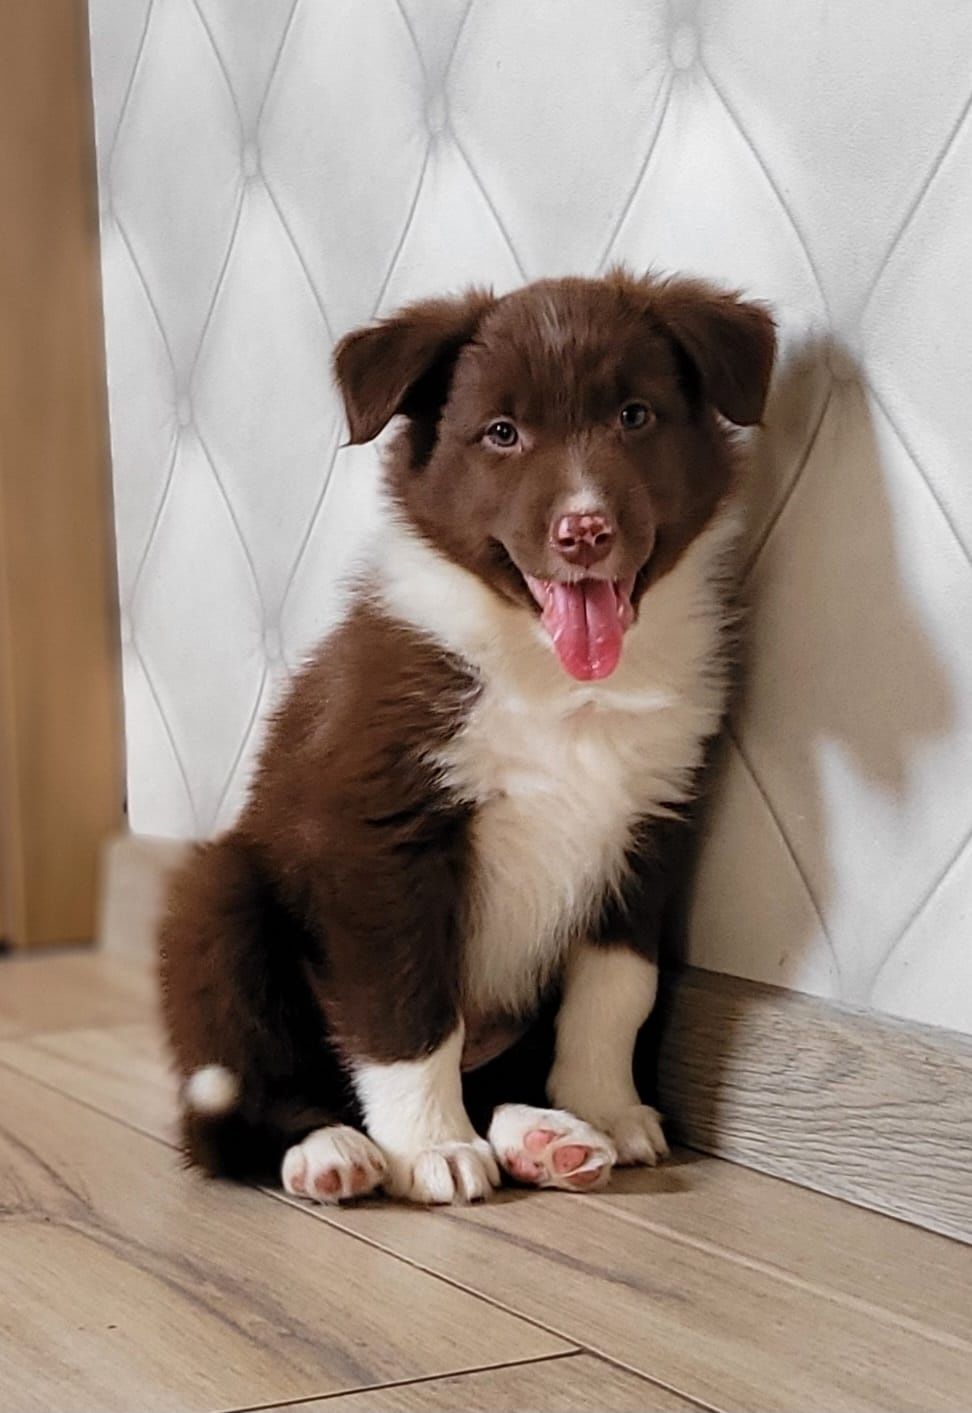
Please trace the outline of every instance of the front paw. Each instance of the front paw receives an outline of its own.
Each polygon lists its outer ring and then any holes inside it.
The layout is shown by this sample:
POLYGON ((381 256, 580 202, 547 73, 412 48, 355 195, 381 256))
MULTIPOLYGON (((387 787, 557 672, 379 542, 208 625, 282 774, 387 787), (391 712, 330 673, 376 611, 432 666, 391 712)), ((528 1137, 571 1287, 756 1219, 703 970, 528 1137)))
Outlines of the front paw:
POLYGON ((669 1156, 669 1148, 663 1133, 661 1117, 655 1109, 647 1105, 637 1104, 623 1109, 606 1127, 617 1149, 619 1165, 643 1165, 654 1166, 669 1156))
POLYGON ((543 1109, 521 1104, 504 1104, 495 1109, 489 1132, 490 1143, 502 1167, 517 1181, 542 1188, 556 1188, 567 1191, 588 1192, 602 1189, 608 1181, 617 1154, 609 1137, 564 1110, 543 1109))
POLYGON ((388 1175, 383 1185, 390 1195, 421 1204, 459 1204, 485 1200, 500 1183, 500 1174, 489 1144, 479 1137, 466 1141, 439 1142, 410 1153, 391 1154, 385 1148, 384 1155, 388 1165, 388 1175))

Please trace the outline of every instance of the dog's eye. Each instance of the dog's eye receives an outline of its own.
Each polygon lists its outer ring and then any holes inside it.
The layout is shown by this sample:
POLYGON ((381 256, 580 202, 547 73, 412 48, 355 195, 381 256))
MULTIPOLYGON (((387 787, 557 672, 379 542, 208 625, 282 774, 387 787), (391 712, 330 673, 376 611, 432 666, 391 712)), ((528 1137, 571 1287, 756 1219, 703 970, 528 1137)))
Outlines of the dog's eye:
POLYGON ((652 418, 651 410, 644 402, 634 401, 627 403, 621 408, 619 418, 621 425, 625 430, 636 430, 645 427, 652 418))
POLYGON ((494 446, 500 449, 509 449, 515 446, 520 438, 516 427, 512 422, 505 420, 496 420, 487 427, 485 434, 485 439, 494 446))

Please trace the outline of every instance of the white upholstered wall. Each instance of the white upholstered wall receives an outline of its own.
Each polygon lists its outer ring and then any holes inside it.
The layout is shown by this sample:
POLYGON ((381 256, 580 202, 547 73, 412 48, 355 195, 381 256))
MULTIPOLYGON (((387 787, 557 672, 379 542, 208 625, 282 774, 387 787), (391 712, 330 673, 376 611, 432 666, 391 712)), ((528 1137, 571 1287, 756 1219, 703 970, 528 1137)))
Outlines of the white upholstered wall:
POLYGON ((477 279, 504 289, 544 273, 597 271, 612 260, 710 274, 772 301, 781 322, 783 354, 755 475, 747 579, 754 605, 752 665, 701 867, 691 945, 696 963, 972 1032, 972 261, 972 6, 957 0, 801 0, 232 0, 90 0, 132 828, 155 835, 205 835, 230 822, 239 804, 265 709, 284 674, 337 612, 336 583, 373 502, 374 450, 340 451, 342 416, 328 377, 328 352, 341 332, 406 298, 477 279))

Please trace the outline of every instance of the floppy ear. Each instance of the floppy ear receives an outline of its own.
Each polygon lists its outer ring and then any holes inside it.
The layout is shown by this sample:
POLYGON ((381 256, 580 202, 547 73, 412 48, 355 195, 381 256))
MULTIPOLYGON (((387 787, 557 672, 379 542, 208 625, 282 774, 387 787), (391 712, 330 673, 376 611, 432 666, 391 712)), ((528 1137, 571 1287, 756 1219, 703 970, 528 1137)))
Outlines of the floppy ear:
POLYGON ((448 394, 448 386, 458 353, 474 334, 481 318, 496 302, 491 292, 472 288, 457 298, 420 301, 375 325, 348 334, 338 344, 334 354, 334 373, 345 404, 351 444, 366 443, 378 435, 396 413, 419 417, 437 412, 448 394))
POLYGON ((659 284, 650 297, 650 310, 664 326, 693 366, 704 398, 733 423, 743 426, 757 424, 762 417, 775 356, 776 342, 774 321, 768 310, 759 303, 745 302, 733 293, 721 291, 705 282, 678 279, 659 284))

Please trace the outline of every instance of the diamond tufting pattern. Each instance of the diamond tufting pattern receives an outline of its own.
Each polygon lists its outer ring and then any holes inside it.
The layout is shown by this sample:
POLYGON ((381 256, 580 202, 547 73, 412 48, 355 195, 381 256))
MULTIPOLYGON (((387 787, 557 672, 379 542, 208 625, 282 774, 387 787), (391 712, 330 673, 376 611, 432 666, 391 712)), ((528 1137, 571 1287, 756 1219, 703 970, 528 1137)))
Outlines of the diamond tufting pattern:
POLYGON ((504 289, 542 274, 598 271, 613 260, 713 275, 772 301, 780 319, 783 355, 751 480, 752 528, 747 557, 753 638, 747 692, 736 714, 700 869, 692 920, 691 957, 698 964, 972 1032, 972 400, 969 396, 972 196, 972 6, 887 0, 784 6, 765 0, 160 0, 90 0, 131 819, 142 833, 202 837, 230 823, 239 806, 267 710, 289 671, 340 612, 339 580, 375 502, 375 450, 341 448, 343 421, 327 368, 332 343, 348 328, 413 296, 476 280, 504 289))

